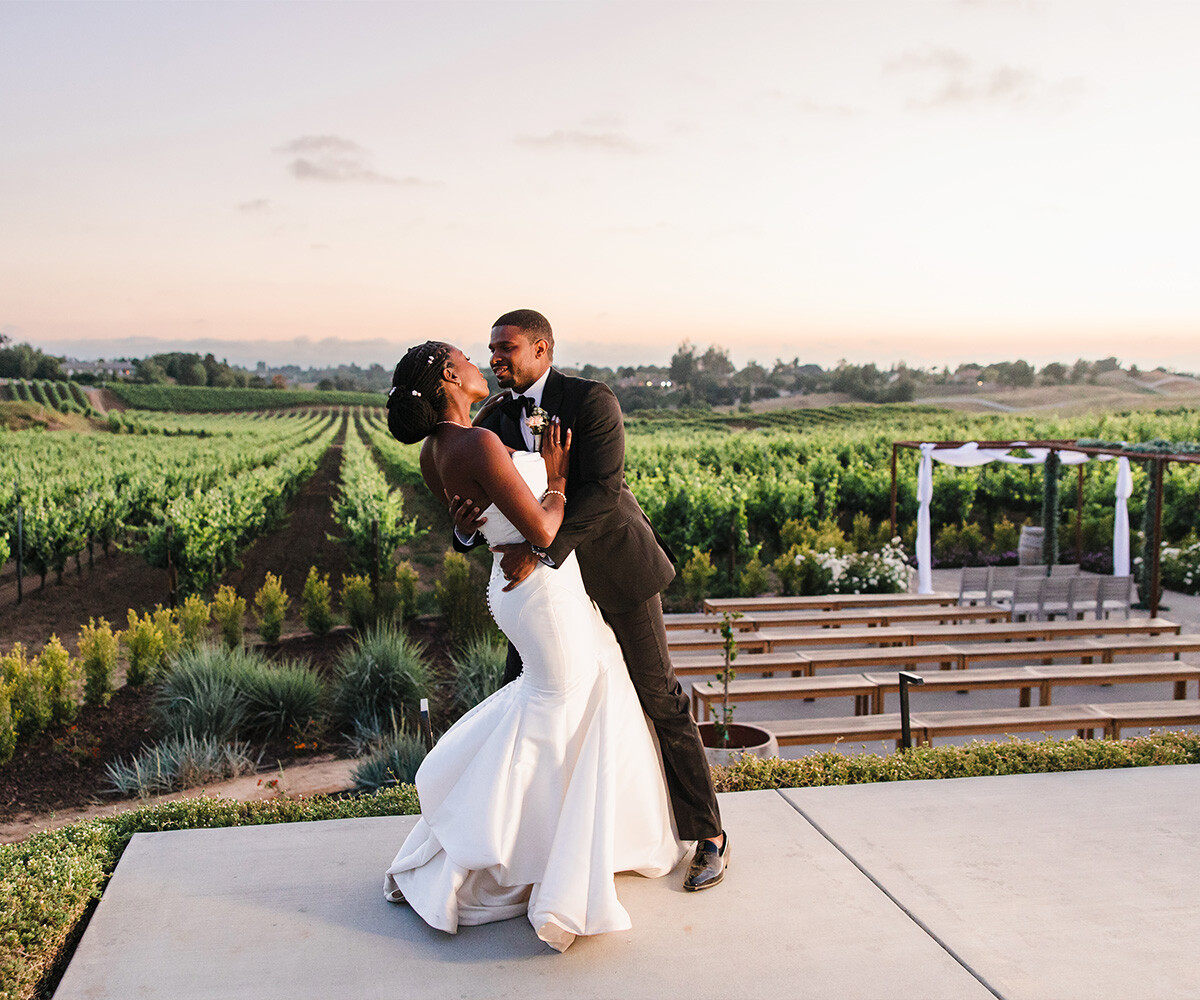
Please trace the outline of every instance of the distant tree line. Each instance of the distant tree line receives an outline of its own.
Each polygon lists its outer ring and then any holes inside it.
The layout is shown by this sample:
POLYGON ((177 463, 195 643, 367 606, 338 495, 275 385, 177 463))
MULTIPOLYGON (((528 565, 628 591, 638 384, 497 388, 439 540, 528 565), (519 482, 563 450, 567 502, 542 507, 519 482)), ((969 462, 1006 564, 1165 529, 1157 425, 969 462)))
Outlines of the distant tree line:
MULTIPOLYGON (((1106 373, 1123 370, 1117 358, 1050 363, 1038 369, 1025 360, 924 369, 899 362, 885 369, 871 363, 859 365, 843 360, 829 369, 794 358, 789 361, 777 358, 769 369, 753 360, 739 370, 724 347, 712 345, 701 351, 689 341, 682 342, 667 365, 602 367, 590 364, 567 370, 610 385, 626 412, 660 408, 736 406, 774 397, 828 393, 843 394, 857 401, 885 403, 910 401, 920 394, 945 395, 958 386, 969 392, 981 387, 1010 388, 1095 382, 1106 373)), ((288 386, 313 386, 322 391, 386 392, 391 382, 391 370, 376 363, 364 368, 356 364, 321 367, 269 366, 261 361, 254 372, 218 359, 211 353, 168 352, 130 362, 133 382, 151 385, 171 384, 236 388, 284 388, 288 386)), ((62 360, 26 344, 14 344, 0 333, 0 378, 66 379, 62 360)), ((87 383, 106 376, 81 372, 71 377, 87 383)), ((1124 370, 1133 377, 1140 373, 1135 365, 1124 370)), ((494 391, 497 387, 487 368, 483 369, 494 391)))

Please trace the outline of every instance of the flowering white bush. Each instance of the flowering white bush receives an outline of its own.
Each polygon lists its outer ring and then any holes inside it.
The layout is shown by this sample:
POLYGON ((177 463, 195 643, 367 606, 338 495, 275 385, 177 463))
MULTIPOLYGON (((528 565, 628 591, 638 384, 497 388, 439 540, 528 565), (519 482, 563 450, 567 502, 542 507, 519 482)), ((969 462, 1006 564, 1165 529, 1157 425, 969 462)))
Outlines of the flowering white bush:
POLYGON ((1163 547, 1161 551, 1161 570, 1163 586, 1169 589, 1192 594, 1200 592, 1200 540, 1175 548, 1163 547))
POLYGON ((864 594, 899 593, 907 591, 909 586, 909 568, 900 539, 896 537, 880 550, 840 554, 833 548, 820 552, 798 552, 793 559, 800 572, 796 575, 808 585, 801 588, 802 593, 823 593, 864 594))

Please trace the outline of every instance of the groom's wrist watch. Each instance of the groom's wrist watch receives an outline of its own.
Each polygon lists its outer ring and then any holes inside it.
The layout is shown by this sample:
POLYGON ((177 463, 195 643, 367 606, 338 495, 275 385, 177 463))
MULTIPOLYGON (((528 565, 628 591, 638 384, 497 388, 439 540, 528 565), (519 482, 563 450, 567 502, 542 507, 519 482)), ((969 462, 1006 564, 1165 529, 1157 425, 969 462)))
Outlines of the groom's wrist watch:
POLYGON ((544 548, 531 544, 531 548, 534 554, 544 563, 553 568, 557 566, 553 559, 549 556, 544 548))

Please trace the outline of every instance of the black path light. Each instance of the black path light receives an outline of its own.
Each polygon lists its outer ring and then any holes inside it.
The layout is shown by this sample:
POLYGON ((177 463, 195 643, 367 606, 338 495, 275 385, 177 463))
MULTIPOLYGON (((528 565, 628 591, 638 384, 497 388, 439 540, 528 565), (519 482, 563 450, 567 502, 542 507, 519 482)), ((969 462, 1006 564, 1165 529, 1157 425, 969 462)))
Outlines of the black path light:
POLYGON ((908 688, 910 684, 922 685, 925 681, 923 677, 917 673, 901 671, 898 675, 899 679, 899 696, 901 719, 901 747, 905 750, 911 749, 912 742, 908 688))

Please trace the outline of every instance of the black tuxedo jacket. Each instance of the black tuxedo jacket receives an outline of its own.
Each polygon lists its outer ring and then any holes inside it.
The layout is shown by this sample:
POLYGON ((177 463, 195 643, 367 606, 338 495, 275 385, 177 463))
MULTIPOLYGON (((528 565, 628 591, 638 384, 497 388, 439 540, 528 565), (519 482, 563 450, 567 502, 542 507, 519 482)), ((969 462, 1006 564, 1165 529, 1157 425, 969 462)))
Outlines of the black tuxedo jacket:
MULTIPOLYGON (((630 611, 666 588, 675 575, 673 555, 649 522, 624 479, 624 425, 618 401, 606 384, 566 375, 552 368, 546 380, 541 406, 551 416, 558 416, 563 428, 572 430, 566 493, 567 501, 564 520, 553 543, 544 551, 558 567, 573 550, 576 554, 586 591, 601 609, 615 612, 630 611)), ((496 406, 479 424, 496 432, 507 446, 523 451, 526 447, 519 425, 496 406)))

